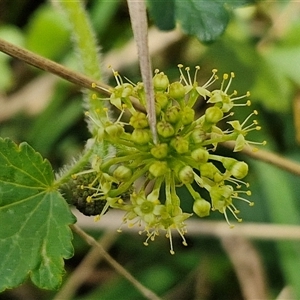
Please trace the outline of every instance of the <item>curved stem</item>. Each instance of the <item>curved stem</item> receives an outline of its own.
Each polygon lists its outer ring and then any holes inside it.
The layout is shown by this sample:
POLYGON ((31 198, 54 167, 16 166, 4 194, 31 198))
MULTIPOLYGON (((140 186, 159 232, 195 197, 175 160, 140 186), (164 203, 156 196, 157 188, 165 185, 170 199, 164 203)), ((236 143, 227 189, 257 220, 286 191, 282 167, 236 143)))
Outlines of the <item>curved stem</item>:
MULTIPOLYGON (((96 38, 94 31, 90 23, 89 17, 85 9, 82 1, 60 1, 59 4, 69 21, 71 27, 75 49, 78 54, 80 65, 84 73, 98 80, 103 80, 102 71, 101 69, 102 63, 96 38)), ((110 101, 100 101, 94 97, 91 91, 88 89, 84 95, 84 99, 88 107, 90 115, 99 120, 103 125, 107 119, 107 118, 110 107, 110 101)), ((99 151, 101 155, 107 155, 109 152, 109 146, 107 142, 103 141, 99 147, 99 151)), ((98 129, 96 125, 92 122, 88 122, 88 127, 91 133, 98 129)))
POLYGON ((110 192, 109 195, 110 197, 114 197, 118 196, 127 191, 130 186, 148 170, 151 163, 150 164, 146 164, 143 168, 135 172, 129 181, 123 184, 117 189, 110 192))
POLYGON ((84 154, 76 163, 76 164, 60 177, 55 181, 54 186, 60 186, 70 180, 71 176, 76 173, 80 171, 82 171, 89 161, 90 158, 93 152, 93 150, 92 149, 88 149, 84 154))
POLYGON ((161 300, 161 298, 155 294, 155 293, 144 286, 136 279, 121 265, 108 254, 103 248, 93 237, 89 235, 76 225, 71 225, 72 230, 76 233, 85 241, 90 245, 96 247, 105 260, 121 275, 129 281, 146 299, 153 300, 161 300))
POLYGON ((111 94, 110 90, 110 86, 100 82, 94 78, 93 79, 80 73, 76 72, 53 61, 36 54, 23 48, 19 47, 4 40, 0 38, 0 51, 12 57, 16 58, 25 62, 33 66, 45 71, 56 75, 72 83, 81 87, 101 93, 109 96, 111 94), (93 83, 96 83, 96 86, 93 86, 93 83))
MULTIPOLYGON (((69 300, 74 299, 76 293, 79 289, 87 280, 92 275, 98 264, 104 257, 99 253, 98 247, 93 246, 85 256, 80 263, 67 279, 60 290, 58 292, 52 300, 62 300, 60 299, 69 300)), ((111 247, 116 240, 117 233, 109 230, 105 232, 97 242, 102 245, 103 249, 106 251, 111 247)))
POLYGON ((72 30, 71 30, 73 37, 74 45, 78 54, 80 66, 83 72, 88 75, 100 80, 102 79, 101 59, 95 35, 88 16, 83 5, 83 1, 61 1, 59 4, 62 9, 64 13, 67 17, 72 30))
POLYGON ((110 159, 102 164, 101 169, 102 171, 106 171, 113 165, 120 164, 118 163, 134 160, 134 161, 136 165, 140 163, 139 162, 145 161, 147 159, 152 157, 148 157, 148 155, 134 154, 130 155, 122 156, 121 157, 117 157, 110 159))

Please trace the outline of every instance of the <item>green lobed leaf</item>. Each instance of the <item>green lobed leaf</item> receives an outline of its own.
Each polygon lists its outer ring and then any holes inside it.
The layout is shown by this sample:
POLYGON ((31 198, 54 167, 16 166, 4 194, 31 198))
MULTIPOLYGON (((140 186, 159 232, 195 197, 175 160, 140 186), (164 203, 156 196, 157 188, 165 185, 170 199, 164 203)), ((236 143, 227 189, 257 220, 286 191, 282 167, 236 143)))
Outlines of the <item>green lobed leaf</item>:
POLYGON ((228 4, 226 5, 228 5, 234 8, 240 7, 248 5, 255 4, 256 2, 256 0, 229 0, 225 2, 228 4))
POLYGON ((196 35, 201 41, 208 42, 215 40, 220 34, 222 34, 228 23, 228 12, 230 9, 252 4, 256 1, 252 0, 239 0, 217 1, 210 1, 188 0, 190 1, 170 0, 165 1, 157 0, 147 0, 150 15, 157 27, 161 30, 171 30, 175 28, 175 11, 177 11, 177 18, 180 23, 183 23, 183 28, 187 33, 196 35), (190 15, 191 11, 194 18, 190 19, 190 15), (208 36, 209 40, 205 40, 208 36))
POLYGON ((147 1, 150 14, 157 27, 161 30, 171 30, 175 28, 175 0, 167 0, 163 1, 159 0, 149 0, 147 1))
POLYGON ((72 234, 68 225, 75 222, 75 218, 71 213, 64 199, 53 185, 54 177, 50 163, 42 158, 40 154, 36 152, 27 143, 23 143, 18 146, 10 140, 0 138, 0 258, 0 291, 17 286, 23 282, 29 274, 34 284, 41 288, 54 289, 60 285, 64 269, 63 258, 70 258, 73 254, 73 248, 71 242, 72 234))
POLYGON ((212 0, 208 1, 190 0, 182 1, 176 0, 176 17, 185 32, 189 34, 194 35, 202 42, 212 42, 220 36, 224 31, 229 21, 229 10, 223 1, 216 1, 212 0))

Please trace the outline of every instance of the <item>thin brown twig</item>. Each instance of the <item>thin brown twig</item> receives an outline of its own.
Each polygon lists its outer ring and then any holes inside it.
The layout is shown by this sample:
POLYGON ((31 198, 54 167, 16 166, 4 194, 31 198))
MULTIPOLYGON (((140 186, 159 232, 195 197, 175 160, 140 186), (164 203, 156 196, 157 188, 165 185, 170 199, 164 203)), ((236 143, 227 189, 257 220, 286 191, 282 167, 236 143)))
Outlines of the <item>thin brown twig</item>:
POLYGON ((0 51, 1 51, 13 57, 21 60, 29 64, 42 70, 50 72, 70 82, 85 88, 96 91, 102 94, 110 95, 109 91, 110 87, 107 85, 96 81, 86 76, 74 71, 67 68, 55 62, 45 58, 23 48, 19 47, 4 40, 0 38, 0 51), (96 85, 93 84, 96 83, 96 85))
MULTIPOLYGON (((66 300, 73 299, 77 291, 84 282, 90 277, 96 266, 102 259, 103 257, 99 252, 99 247, 93 246, 85 256, 78 266, 76 268, 70 275, 67 280, 62 287, 55 296, 52 300, 59 300, 63 299, 66 300)), ((112 233, 109 229, 99 240, 98 243, 102 245, 103 249, 108 250, 116 239, 117 232, 112 233)))
POLYGON ((293 288, 290 286, 288 285, 284 287, 279 294, 275 300, 283 300, 292 299, 296 299, 293 288))
MULTIPOLYGON (((280 224, 254 223, 238 223, 234 228, 230 228, 226 222, 222 221, 203 220, 195 218, 190 218, 185 222, 188 229, 187 234, 189 236, 211 236, 219 238, 224 237, 242 236, 250 239, 267 240, 271 240, 275 241, 282 240, 300 240, 300 226, 296 225, 280 224)), ((96 223, 91 219, 85 217, 79 212, 75 210, 71 210, 77 218, 77 224, 83 228, 87 229, 116 230, 120 227, 116 220, 120 220, 121 224, 124 212, 115 210, 110 212, 109 216, 103 216, 100 222, 96 223)), ((128 228, 127 226, 122 226, 122 231, 130 233, 137 233, 141 229, 137 227, 128 228)))
POLYGON ((76 233, 87 243, 92 246, 93 246, 97 247, 99 252, 103 257, 116 271, 130 282, 144 297, 150 300, 160 300, 162 299, 158 296, 152 291, 143 285, 137 280, 121 265, 108 254, 105 250, 93 237, 89 235, 78 226, 76 225, 71 225, 72 230, 76 233))
POLYGON ((225 250, 231 261, 240 284, 241 291, 244 299, 252 300, 253 299, 267 299, 267 282, 264 268, 260 257, 257 251, 253 245, 250 241, 243 237, 222 237, 221 242, 224 250, 225 250))

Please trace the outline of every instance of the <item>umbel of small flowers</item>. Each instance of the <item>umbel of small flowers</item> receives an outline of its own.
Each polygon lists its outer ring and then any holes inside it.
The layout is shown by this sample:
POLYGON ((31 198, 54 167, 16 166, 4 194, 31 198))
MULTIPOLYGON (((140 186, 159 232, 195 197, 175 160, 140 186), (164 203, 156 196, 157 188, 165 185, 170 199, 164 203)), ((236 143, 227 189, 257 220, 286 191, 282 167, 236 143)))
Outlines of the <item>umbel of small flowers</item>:
MULTIPOLYGON (((248 165, 243 161, 239 161, 233 158, 213 154, 219 143, 226 141, 236 141, 235 151, 240 151, 247 145, 256 143, 246 140, 247 134, 251 131, 260 129, 254 117, 258 111, 254 111, 242 122, 237 120, 227 121, 227 117, 233 117, 233 108, 251 105, 248 93, 239 97, 236 91, 229 92, 235 73, 223 75, 219 89, 210 89, 218 79, 217 70, 212 70, 212 75, 204 85, 199 85, 197 81, 198 65, 192 80, 189 68, 183 70, 183 66, 179 64, 180 80, 170 83, 167 75, 157 69, 153 78, 155 97, 158 141, 154 144, 146 112, 146 99, 142 83, 124 82, 119 74, 114 71, 117 86, 111 90, 110 103, 120 112, 114 120, 105 110, 86 113, 95 128, 93 134, 92 145, 94 152, 90 170, 74 175, 74 179, 92 173, 89 182, 79 187, 88 192, 82 200, 90 204, 102 202, 101 211, 97 212, 100 218, 109 208, 124 210, 123 224, 127 223, 130 227, 136 225, 141 227, 140 233, 146 233, 145 246, 163 231, 170 242, 170 252, 174 254, 172 235, 175 229, 180 235, 185 246, 186 242, 184 236, 186 229, 185 220, 191 216, 191 212, 182 211, 182 201, 193 201, 193 212, 200 217, 208 216, 212 210, 222 214, 231 228, 228 212, 240 223, 239 211, 236 207, 237 201, 243 201, 252 207, 253 203, 246 199, 251 193, 248 189, 249 184, 241 180, 248 174, 248 165), (208 104, 204 114, 198 117, 194 108, 195 104, 200 98, 208 104), (104 158, 97 153, 97 147, 105 143, 112 147, 113 151, 104 158), (180 199, 177 193, 177 187, 185 186, 192 199, 180 199), (207 200, 201 194, 201 190, 206 190, 207 200), (131 104, 133 97, 138 105, 131 104)), ((103 101, 94 95, 93 101, 103 101)))

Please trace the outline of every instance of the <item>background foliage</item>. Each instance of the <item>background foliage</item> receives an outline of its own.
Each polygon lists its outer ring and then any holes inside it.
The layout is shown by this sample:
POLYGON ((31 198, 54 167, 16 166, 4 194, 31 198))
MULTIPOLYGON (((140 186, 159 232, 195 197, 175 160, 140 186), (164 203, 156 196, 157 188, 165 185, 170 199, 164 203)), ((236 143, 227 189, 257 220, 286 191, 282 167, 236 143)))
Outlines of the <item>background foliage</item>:
MULTIPOLYGON (((204 17, 212 10, 218 11, 219 32, 204 30, 211 25, 204 22, 195 26, 194 19, 190 17, 191 25, 184 20, 201 1, 188 1, 189 8, 183 6, 184 1, 166 1, 170 11, 175 13, 165 18, 161 18, 161 12, 155 8, 155 1, 149 1, 150 11, 150 22, 155 23, 162 29, 172 29, 176 19, 188 36, 178 33, 178 38, 161 48, 153 57, 153 67, 158 68, 173 78, 178 78, 177 64, 201 65, 200 81, 209 77, 212 68, 217 68, 220 73, 235 71, 234 87, 241 94, 250 89, 253 105, 245 115, 255 108, 259 110, 259 122, 264 126, 255 140, 268 140, 268 148, 296 161, 300 161, 299 146, 299 129, 300 43, 299 37, 300 25, 300 4, 292 1, 260 2, 238 1, 239 7, 234 7, 229 0, 225 6, 214 0, 201 7, 204 17)), ((26 141, 51 162, 56 171, 79 153, 89 136, 83 115, 81 89, 0 53, 1 76, 0 81, 0 137, 11 137, 17 143, 26 141)), ((124 233, 120 235, 98 229, 97 224, 86 229, 96 238, 110 236, 110 253, 145 285, 159 294, 174 299, 174 295, 185 295, 185 299, 242 299, 241 287, 234 268, 222 241, 211 236, 191 235, 188 241, 189 247, 181 247, 179 239, 175 256, 169 256, 167 241, 162 238, 147 247, 142 245, 143 238, 137 235, 124 233)), ((71 47, 70 27, 55 6, 45 1, 2 1, 0 12, 0 37, 74 69, 78 69, 76 54, 71 47)), ((300 215, 298 178, 276 168, 242 156, 250 165, 251 172, 248 177, 256 206, 242 210, 244 222, 299 224, 300 215)), ((122 55, 131 42, 132 36, 127 7, 124 1, 95 1, 86 2, 88 10, 105 58, 104 69, 110 64, 124 75, 134 81, 140 78, 134 47, 130 57, 122 55)), ((288 242, 252 241, 262 260, 270 299, 275 298, 284 287, 290 284, 299 289, 300 249, 298 242, 288 242)), ((141 299, 140 294, 125 280, 120 277, 104 263, 100 262, 76 293, 73 299, 141 299)), ((0 299, 53 299, 56 292, 39 290, 30 283, 26 282, 18 288, 0 294, 0 299)), ((88 247, 75 235, 74 239, 75 257, 66 261, 67 279, 87 253, 88 247)), ((7 223, 0 219, 1 229, 6 231, 7 223)), ((113 85, 114 81, 107 72, 107 81, 113 85)), ((122 222, 117 218, 115 229, 122 222)), ((199 104, 199 114, 204 109, 199 104)), ((153 43, 159 38, 154 36, 153 43)), ((158 40, 163 45, 165 40, 158 40)))

